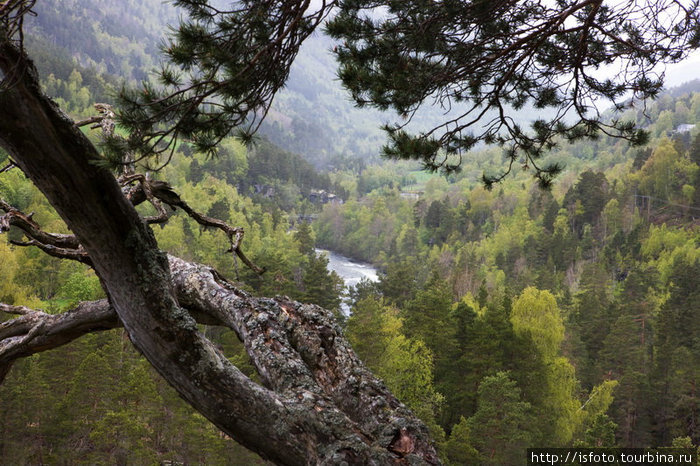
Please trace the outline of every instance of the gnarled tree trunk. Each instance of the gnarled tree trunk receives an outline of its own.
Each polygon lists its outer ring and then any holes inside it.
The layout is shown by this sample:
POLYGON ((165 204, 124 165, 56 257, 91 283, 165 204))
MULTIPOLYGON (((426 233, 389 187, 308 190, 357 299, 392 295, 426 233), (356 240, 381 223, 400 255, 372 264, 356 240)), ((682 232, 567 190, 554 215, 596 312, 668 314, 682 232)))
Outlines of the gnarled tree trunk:
MULTIPOLYGON (((379 464, 438 463, 427 429, 359 362, 326 310, 283 300, 252 298, 218 279, 211 270, 167 256, 160 251, 148 226, 143 222, 110 173, 92 163, 99 156, 90 142, 48 97, 41 93, 36 72, 28 58, 12 42, 0 39, 0 69, 10 86, 0 91, 0 142, 27 176, 43 192, 85 249, 108 295, 110 302, 94 303, 94 310, 77 309, 74 317, 83 312, 83 319, 103 315, 98 323, 72 327, 65 321, 50 334, 44 332, 56 323, 26 309, 18 319, 0 327, 0 351, 18 357, 32 352, 31 345, 44 337, 60 344, 86 331, 123 324, 132 341, 154 367, 195 409, 240 443, 268 459, 281 464, 379 464), (237 331, 262 378, 264 386, 254 383, 234 366, 198 330, 191 309, 237 331)), ((12 359, 0 360, 0 381, 12 359)))

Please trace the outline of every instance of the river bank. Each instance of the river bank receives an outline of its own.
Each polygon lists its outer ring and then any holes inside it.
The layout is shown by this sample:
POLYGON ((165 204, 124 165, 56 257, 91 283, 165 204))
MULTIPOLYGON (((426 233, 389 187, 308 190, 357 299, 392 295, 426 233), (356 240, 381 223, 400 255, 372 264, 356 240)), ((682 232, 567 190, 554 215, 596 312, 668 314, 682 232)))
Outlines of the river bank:
MULTIPOLYGON (((328 259, 328 269, 337 273, 343 280, 346 286, 346 290, 357 285, 363 278, 373 282, 377 282, 379 278, 376 269, 370 264, 358 262, 332 251, 321 249, 316 249, 316 254, 324 254, 328 259)), ((341 306, 343 311, 346 316, 349 312, 349 308, 344 302, 341 306)))

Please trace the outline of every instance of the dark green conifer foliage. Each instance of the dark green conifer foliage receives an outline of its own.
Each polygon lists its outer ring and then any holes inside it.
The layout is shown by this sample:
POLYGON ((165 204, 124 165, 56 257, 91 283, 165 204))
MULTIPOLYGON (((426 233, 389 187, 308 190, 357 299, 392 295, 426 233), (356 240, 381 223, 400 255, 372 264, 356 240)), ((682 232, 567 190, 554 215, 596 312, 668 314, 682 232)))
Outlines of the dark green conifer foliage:
POLYGON ((341 299, 340 297, 344 284, 342 279, 334 271, 328 272, 328 258, 324 255, 312 255, 307 256, 308 264, 304 270, 301 301, 312 303, 330 310, 339 311, 341 299))
POLYGON ((228 202, 224 199, 221 199, 214 202, 207 212, 208 216, 227 222, 230 220, 230 214, 231 208, 228 202))
POLYGON ((204 176, 204 173, 200 164, 196 159, 192 159, 190 163, 190 170, 186 180, 194 184, 201 182, 204 176))
POLYGON ((675 436, 690 436, 696 444, 700 441, 700 394, 696 388, 700 380, 700 322, 697 315, 700 298, 697 282, 700 272, 700 261, 690 259, 691 264, 686 260, 679 258, 674 261, 671 279, 672 283, 669 297, 658 316, 655 369, 658 406, 654 410, 662 437, 657 440, 666 444, 675 436))
POLYGON ((700 132, 695 137, 689 149, 689 155, 691 160, 700 167, 700 132))
POLYGON ((315 240, 310 225, 305 221, 300 222, 294 235, 295 240, 299 243, 299 251, 303 254, 309 256, 314 254, 314 248, 315 240))
POLYGON ((584 232, 584 227, 586 224, 594 226, 598 219, 609 198, 609 188, 607 180, 604 173, 588 170, 581 174, 576 185, 569 190, 564 198, 563 205, 569 212, 569 216, 572 228, 578 235, 580 239, 584 232))
MULTIPOLYGON (((533 0, 521 2, 455 1, 431 2, 416 0, 402 2, 346 0, 340 2, 340 12, 328 23, 327 32, 342 42, 334 49, 340 64, 339 76, 358 105, 394 110, 409 121, 423 102, 433 101, 447 110, 454 109, 457 116, 430 130, 411 136, 403 123, 385 126, 390 142, 383 151, 387 157, 420 160, 427 169, 451 172, 458 169, 464 153, 480 142, 502 144, 510 163, 506 174, 523 153, 523 164, 531 167, 542 185, 547 186, 562 167, 556 163, 542 165, 539 160, 544 152, 555 145, 558 137, 571 141, 586 137, 595 137, 599 130, 640 144, 646 141, 647 134, 626 121, 603 121, 592 100, 602 98, 610 100, 621 110, 625 105, 618 102, 630 91, 642 98, 655 96, 661 88, 662 78, 649 72, 658 62, 675 61, 700 44, 697 2, 680 3, 671 1, 623 2, 615 6, 596 1, 564 0, 553 3, 533 0), (540 109, 553 109, 552 116, 538 119, 527 130, 511 118, 510 111, 527 105, 540 109), (597 79, 591 71, 620 59, 628 64, 620 75, 611 79, 597 79), (667 21, 667 13, 672 17, 677 13, 677 21, 667 21), (648 22, 635 21, 635 17, 648 17, 648 22)), ((482 177, 487 186, 503 178, 502 174, 482 177)))
POLYGON ((610 300, 605 287, 608 277, 605 270, 594 264, 586 266, 582 274, 579 293, 574 296, 574 304, 573 309, 569 316, 569 329, 581 344, 581 346, 573 350, 580 362, 577 368, 577 376, 586 390, 592 389, 598 379, 595 369, 595 363, 598 359, 598 354, 613 322, 616 310, 610 300))
POLYGON ((347 321, 347 331, 348 339, 360 358, 371 368, 379 367, 381 360, 387 349, 387 333, 384 327, 384 307, 381 297, 377 295, 369 295, 355 302, 352 308, 352 312, 347 321))
POLYGON ((651 444, 652 409, 653 393, 650 378, 653 367, 652 341, 654 324, 651 311, 651 305, 648 300, 649 293, 659 279, 653 269, 634 269, 625 280, 621 298, 625 304, 618 316, 612 323, 611 329, 602 344, 598 360, 601 378, 608 378, 620 381, 614 401, 611 407, 612 417, 618 427, 617 434, 621 445, 633 447, 651 444))
POLYGON ((471 431, 472 443, 480 453, 480 464, 496 465, 517 464, 522 463, 522 449, 532 441, 528 420, 531 412, 530 404, 522 400, 516 382, 511 379, 508 372, 499 372, 492 376, 485 377, 479 386, 478 395, 478 408, 475 414, 469 420, 467 424, 471 431))
MULTIPOLYGON (((694 139, 689 149, 689 154, 691 162, 692 161, 700 168, 700 133, 698 133, 694 139)), ((693 186, 695 189, 693 194, 692 205, 693 209, 700 209, 700 169, 696 173, 693 186)))
POLYGON ((606 414, 598 414, 593 421, 585 433, 584 442, 585 446, 595 448, 606 448, 615 447, 616 443, 615 436, 616 425, 606 414))
POLYGON ((299 251, 305 256, 305 263, 303 268, 300 286, 301 290, 299 297, 302 301, 313 303, 330 310, 339 311, 341 299, 340 295, 344 286, 343 280, 334 272, 328 272, 328 258, 323 254, 315 254, 315 239, 313 231, 309 223, 300 222, 294 235, 294 239, 298 242, 299 251))
POLYGON ((646 148, 641 148, 637 150, 633 163, 633 168, 637 169, 637 170, 641 169, 645 162, 648 160, 652 153, 652 149, 648 147, 646 148))
POLYGON ((406 303, 403 314, 405 318, 407 336, 423 340, 433 353, 435 360, 436 377, 442 377, 452 362, 456 352, 455 325, 451 312, 452 302, 452 293, 446 281, 440 277, 438 272, 434 272, 422 290, 418 291, 414 299, 406 303))
POLYGON ((388 302, 402 309, 406 302, 412 299, 416 291, 418 284, 418 276, 417 278, 418 265, 415 259, 409 259, 399 262, 393 262, 388 265, 386 274, 381 276, 378 287, 388 302))
MULTIPOLYGON (((333 10, 338 12, 326 26, 328 34, 342 42, 334 49, 340 64, 338 75, 358 105, 394 110, 409 120, 428 98, 446 110, 454 108, 457 114, 436 127, 413 137, 402 124, 386 125, 390 141, 383 153, 390 158, 419 159, 427 170, 458 171, 464 153, 480 142, 503 144, 509 167, 503 174, 482 176, 486 187, 503 178, 519 160, 532 170, 542 186, 549 186, 562 167, 558 162, 543 164, 540 157, 560 141, 596 137, 600 131, 640 144, 648 137, 631 122, 604 119, 594 103, 604 97, 621 110, 626 104, 618 102, 631 91, 637 99, 656 96, 664 79, 651 71, 657 64, 679 61, 700 44, 697 0, 684 4, 670 0, 622 3, 612 6, 589 0, 563 0, 552 5, 538 0, 522 2, 486 2, 364 1, 352 0, 323 2, 317 10, 304 0, 245 0, 224 8, 205 0, 177 0, 173 3, 188 13, 162 50, 169 61, 159 72, 159 87, 145 83, 140 90, 123 90, 120 97, 120 123, 130 131, 127 146, 146 154, 165 154, 168 160, 179 141, 190 141, 198 151, 215 155, 217 144, 235 128, 243 140, 250 141, 278 90, 283 86, 301 44, 333 10), (553 109, 550 117, 537 118, 528 130, 514 120, 511 112, 528 105, 538 109, 553 109), (625 64, 622 73, 611 79, 598 79, 591 72, 618 59, 625 64), (373 14, 384 7, 382 16, 373 14)), ((125 148, 125 142, 118 136, 106 140, 106 148, 125 148)))
MULTIPOLYGON (((314 11, 306 1, 246 0, 220 8, 216 2, 196 0, 174 0, 174 4, 185 12, 185 16, 161 50, 168 60, 158 74, 159 86, 144 83, 141 89, 123 89, 119 97, 119 123, 129 130, 128 146, 144 155, 164 155, 167 162, 181 141, 190 142, 197 151, 212 155, 216 154, 218 143, 235 129, 243 141, 249 141, 265 116, 276 93, 286 82, 290 68, 304 39, 321 23, 328 11, 327 6, 314 11)), ((106 147, 124 147, 124 142, 119 136, 106 140, 106 147)), ((117 164, 122 160, 114 159, 110 163, 117 164)))
POLYGON ((471 434, 467 419, 461 416, 460 422, 454 425, 450 436, 444 447, 445 455, 451 464, 461 465, 478 464, 478 452, 471 444, 471 434))

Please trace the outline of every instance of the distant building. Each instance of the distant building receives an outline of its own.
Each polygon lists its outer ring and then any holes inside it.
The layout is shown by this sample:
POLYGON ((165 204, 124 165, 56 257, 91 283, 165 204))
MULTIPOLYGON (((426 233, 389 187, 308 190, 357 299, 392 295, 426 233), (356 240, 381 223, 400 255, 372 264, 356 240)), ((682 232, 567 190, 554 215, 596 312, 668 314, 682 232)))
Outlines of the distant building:
POLYGON ((328 203, 335 204, 342 204, 343 200, 335 194, 328 192, 324 190, 312 190, 308 196, 309 200, 313 203, 319 203, 324 204, 328 203))
POLYGON ((423 195, 423 191, 404 191, 400 192, 400 197, 407 199, 416 200, 417 200, 423 195))
POLYGON ((685 133, 689 132, 693 129, 694 129, 696 125, 694 124, 682 124, 678 126, 677 126, 673 133, 685 133))

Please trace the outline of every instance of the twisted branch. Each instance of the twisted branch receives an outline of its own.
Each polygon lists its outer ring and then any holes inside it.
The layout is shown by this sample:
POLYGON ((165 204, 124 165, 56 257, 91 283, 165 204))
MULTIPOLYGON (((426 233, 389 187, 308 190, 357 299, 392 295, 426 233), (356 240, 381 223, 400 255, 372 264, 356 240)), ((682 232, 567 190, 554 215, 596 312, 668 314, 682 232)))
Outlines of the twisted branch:
MULTIPOLYGON (((180 208, 199 224, 205 227, 217 228, 225 233, 230 243, 230 248, 226 251, 235 254, 245 265, 258 274, 264 273, 266 269, 257 266, 244 254, 240 247, 244 234, 243 228, 230 226, 226 222, 203 214, 193 209, 174 191, 169 183, 162 181, 152 180, 148 174, 135 173, 133 165, 134 161, 133 155, 127 151, 123 155, 123 162, 124 170, 118 180, 124 188, 127 197, 135 206, 145 201, 149 202, 157 211, 159 215, 143 218, 148 224, 159 224, 167 222, 169 216, 162 203, 168 204, 173 210, 180 208)), ((110 105, 98 103, 94 106, 101 114, 75 124, 81 126, 88 124, 93 124, 92 128, 102 128, 103 134, 107 137, 113 136, 115 114, 110 105)))
MULTIPOLYGON (((225 233, 230 244, 228 251, 241 259, 243 263, 258 274, 264 273, 265 269, 257 266, 245 255, 241 248, 244 232, 241 227, 233 227, 221 220, 207 216, 195 210, 177 194, 169 183, 152 179, 147 175, 132 172, 134 167, 125 163, 123 174, 118 179, 123 187, 127 198, 135 206, 147 201, 156 209, 158 215, 145 217, 144 221, 149 224, 161 224, 168 221, 169 215, 163 204, 167 205, 173 210, 180 208, 200 225, 219 229, 225 233)), ((11 241, 12 244, 19 246, 35 246, 54 257, 79 261, 88 265, 92 265, 89 257, 74 235, 44 232, 39 225, 32 220, 32 213, 27 215, 14 208, 4 200, 0 199, 0 208, 7 213, 0 217, 0 233, 8 231, 11 225, 21 229, 30 241, 11 241)), ((110 135, 114 128, 114 113, 109 105, 99 103, 94 106, 101 114, 75 123, 77 127, 89 125, 94 129, 101 128, 105 135, 110 135)), ((125 156, 126 161, 130 158, 125 156)))
MULTIPOLYGON (((252 297, 223 279, 211 268, 168 256, 173 286, 179 302, 200 323, 222 325, 234 330, 243 343, 265 386, 255 389, 267 397, 267 403, 281 403, 290 413, 302 409, 309 418, 323 423, 327 416, 345 416, 354 427, 360 443, 378 445, 390 452, 383 460, 401 465, 410 458, 417 460, 419 454, 425 463, 437 463, 438 459, 429 443, 419 440, 427 436, 426 428, 388 390, 383 383, 371 374, 353 352, 330 312, 313 305, 306 305, 281 297, 273 299, 252 297)), ((0 324, 0 384, 12 364, 20 358, 61 346, 89 333, 122 327, 116 313, 106 299, 82 303, 66 313, 54 315, 20 306, 0 305, 0 312, 18 314, 17 318, 0 324)))

